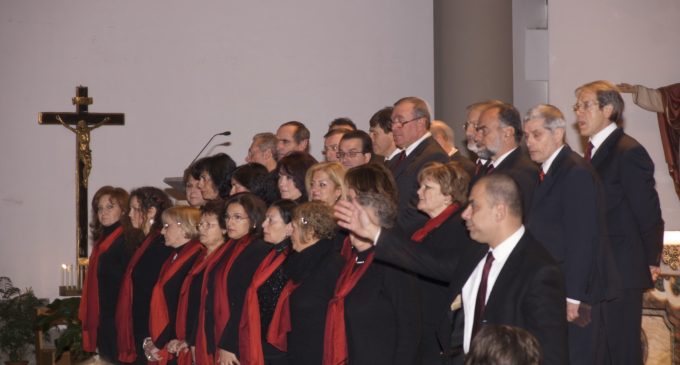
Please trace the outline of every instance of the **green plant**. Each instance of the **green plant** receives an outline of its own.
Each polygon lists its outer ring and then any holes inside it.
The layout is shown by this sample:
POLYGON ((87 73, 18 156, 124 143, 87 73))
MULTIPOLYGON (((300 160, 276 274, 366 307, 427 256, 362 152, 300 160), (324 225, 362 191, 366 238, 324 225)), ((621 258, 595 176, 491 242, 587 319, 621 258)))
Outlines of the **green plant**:
POLYGON ((65 299, 56 299, 47 305, 48 311, 38 317, 38 326, 45 334, 50 328, 57 327, 59 330, 59 337, 55 339, 56 357, 58 360, 64 352, 70 352, 71 359, 78 362, 89 358, 95 353, 84 352, 82 348, 82 327, 78 315, 80 300, 78 296, 65 299))
POLYGON ((5 354, 9 357, 10 361, 18 361, 25 360, 31 348, 35 342, 35 331, 36 309, 43 304, 34 294, 30 288, 23 291, 13 286, 11 279, 4 277, 0 277, 0 352, 5 354))

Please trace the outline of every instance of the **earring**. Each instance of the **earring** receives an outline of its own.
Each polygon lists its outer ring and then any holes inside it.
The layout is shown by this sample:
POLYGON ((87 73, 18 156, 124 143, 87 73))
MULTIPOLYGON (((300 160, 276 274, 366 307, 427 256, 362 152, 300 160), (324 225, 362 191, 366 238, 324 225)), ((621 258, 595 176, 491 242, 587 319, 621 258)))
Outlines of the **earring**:
POLYGON ((154 223, 155 222, 153 218, 150 218, 149 221, 149 225, 153 225, 154 223))

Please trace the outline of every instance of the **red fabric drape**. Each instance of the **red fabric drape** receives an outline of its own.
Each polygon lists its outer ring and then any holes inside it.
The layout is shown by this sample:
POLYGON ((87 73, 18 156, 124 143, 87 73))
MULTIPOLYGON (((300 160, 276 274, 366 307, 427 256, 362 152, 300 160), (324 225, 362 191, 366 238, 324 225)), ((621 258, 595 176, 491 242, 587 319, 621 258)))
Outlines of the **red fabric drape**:
POLYGON ((240 362, 245 365, 264 365, 264 357, 262 343, 260 309, 257 292, 258 288, 265 283, 268 278, 281 266, 287 255, 283 252, 277 254, 276 250, 272 250, 265 258, 254 273, 251 284, 247 290, 245 300, 244 307, 239 326, 239 348, 240 362))
POLYGON ((133 321, 132 316, 133 290, 132 273, 138 262, 148 248, 155 240, 160 235, 160 231, 154 230, 149 233, 141 245, 135 252, 127 267, 121 286, 116 311, 116 321, 118 354, 118 359, 123 362, 130 363, 135 362, 137 355, 134 340, 133 321))
POLYGON ((293 292, 299 285, 290 280, 289 280, 283 289, 279 297, 267 334, 267 341, 281 351, 287 352, 287 334, 291 331, 290 314, 290 297, 293 292))
POLYGON ((428 220, 424 226, 415 232, 411 237, 412 240, 416 242, 421 243, 428 234, 433 230, 437 228, 459 209, 459 203, 454 203, 447 207, 444 211, 435 217, 428 220))
POLYGON ((123 232, 123 226, 117 228, 110 234, 101 240, 94 246, 89 259, 88 270, 85 278, 84 283, 78 316, 82 324, 82 346, 84 351, 91 352, 95 352, 97 345, 97 333, 99 325, 99 313, 100 309, 99 302, 98 265, 99 257, 106 252, 123 232))
MULTIPOLYGON (((170 323, 167 301, 163 288, 192 257, 202 249, 202 245, 197 241, 190 241, 180 248, 176 258, 172 257, 168 258, 161 268, 159 278, 152 291, 150 306, 151 308, 150 313, 149 328, 152 340, 155 343, 166 328, 170 323)), ((170 358, 170 354, 165 347, 159 349, 162 360, 158 361, 158 364, 165 365, 170 358)))
POLYGON ((347 261, 339 278, 335 289, 334 296, 329 303, 326 318, 326 322, 324 340, 324 352, 323 365, 329 365, 348 364, 348 354, 345 321, 345 299, 373 262, 374 254, 372 251, 368 255, 364 263, 355 270, 356 253, 353 255, 352 260, 347 261))
POLYGON ((227 283, 229 273, 235 261, 252 240, 251 235, 246 235, 237 241, 237 242, 225 265, 220 268, 216 275, 214 291, 215 295, 214 294, 215 341, 219 342, 223 332, 230 318, 230 308, 227 283))
POLYGON ((205 326, 205 302, 208 292, 207 284, 210 274, 220 259, 229 249, 235 242, 232 240, 224 244, 208 258, 209 262, 206 266, 204 271, 201 289, 201 296, 195 343, 195 352, 196 364, 209 365, 213 365, 216 359, 208 354, 207 341, 205 334, 206 329, 205 326))

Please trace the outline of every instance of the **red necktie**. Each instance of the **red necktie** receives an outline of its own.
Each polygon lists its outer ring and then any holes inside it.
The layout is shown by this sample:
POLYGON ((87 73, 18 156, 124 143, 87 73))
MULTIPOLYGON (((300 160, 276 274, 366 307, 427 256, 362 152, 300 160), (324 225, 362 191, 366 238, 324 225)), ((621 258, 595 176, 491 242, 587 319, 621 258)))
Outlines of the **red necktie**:
POLYGON ((541 169, 540 168, 539 177, 539 182, 543 182, 545 177, 545 174, 543 170, 541 169))
POLYGON ((486 300, 487 288, 488 277, 490 269, 494 260, 493 254, 490 250, 487 255, 485 263, 483 269, 482 276, 477 295, 476 300, 474 315, 474 320, 472 332, 471 341, 473 339, 480 328, 484 312, 486 300))
POLYGON ((483 170, 484 166, 481 161, 481 160, 478 159, 476 163, 475 174, 475 176, 479 175, 483 170))
POLYGON ((493 163, 489 163, 487 167, 486 172, 487 175, 493 172, 494 171, 494 167, 493 163))
POLYGON ((406 158, 406 154, 405 150, 402 150, 402 152, 398 154, 398 155, 394 157, 395 162, 392 166, 392 170, 393 172, 397 170, 397 169, 405 158, 406 158))
POLYGON ((589 142, 584 154, 584 159, 589 162, 591 161, 593 147, 595 146, 591 143, 593 142, 589 142))

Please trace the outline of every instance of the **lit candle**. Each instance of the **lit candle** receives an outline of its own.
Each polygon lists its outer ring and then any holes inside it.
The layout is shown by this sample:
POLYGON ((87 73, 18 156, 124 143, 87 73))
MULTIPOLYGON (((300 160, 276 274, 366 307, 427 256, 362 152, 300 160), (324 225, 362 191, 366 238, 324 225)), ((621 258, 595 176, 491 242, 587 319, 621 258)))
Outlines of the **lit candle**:
POLYGON ((65 286, 66 284, 66 274, 67 266, 66 264, 62 264, 61 267, 61 286, 65 286))

